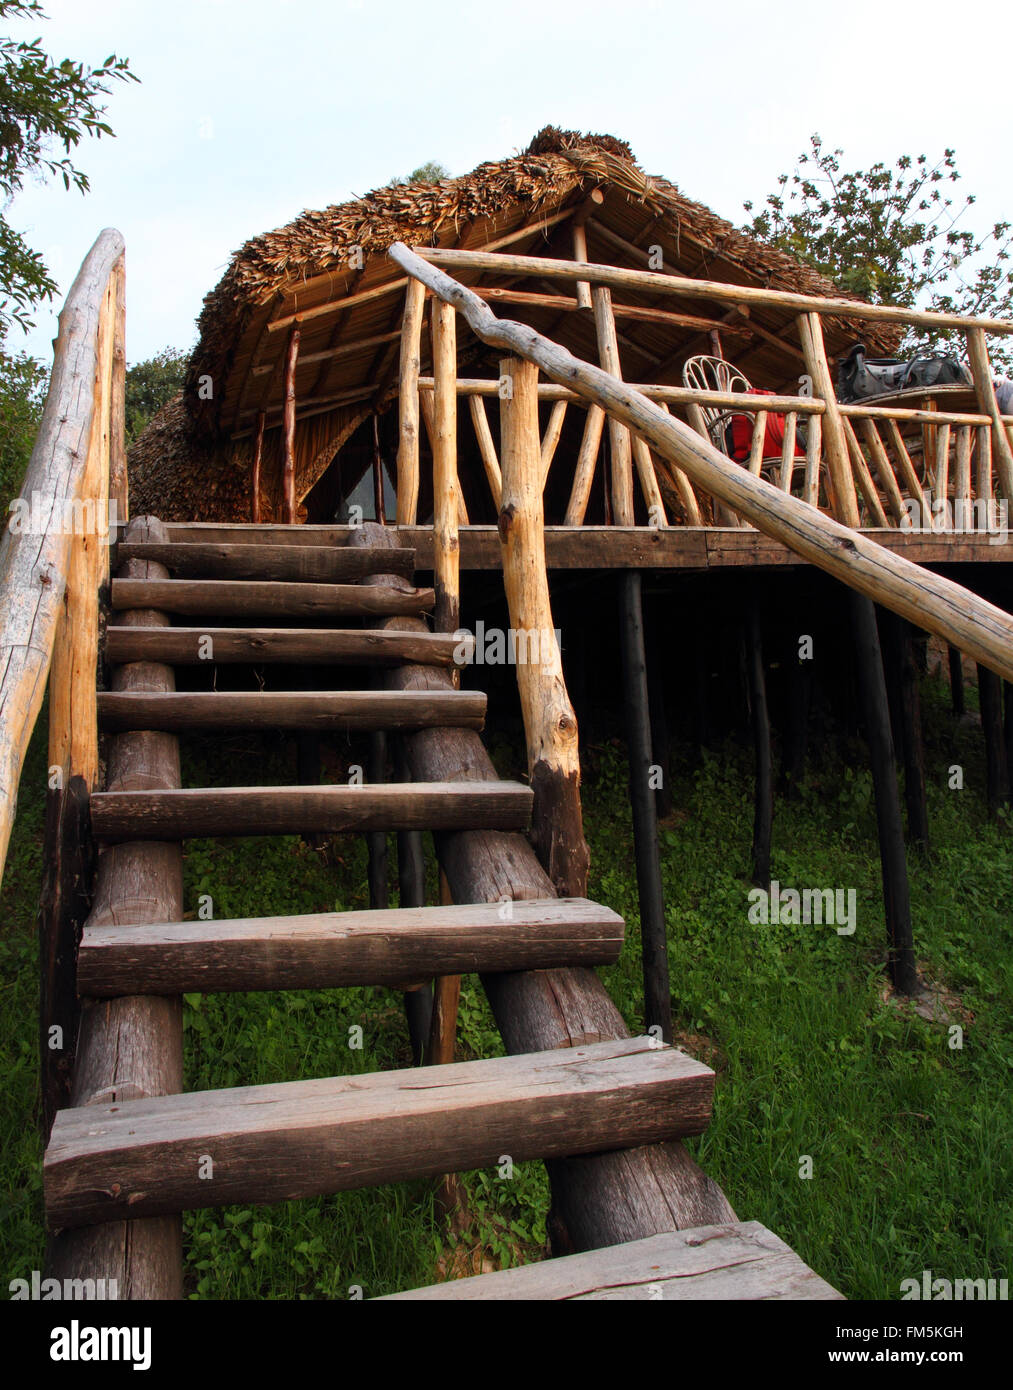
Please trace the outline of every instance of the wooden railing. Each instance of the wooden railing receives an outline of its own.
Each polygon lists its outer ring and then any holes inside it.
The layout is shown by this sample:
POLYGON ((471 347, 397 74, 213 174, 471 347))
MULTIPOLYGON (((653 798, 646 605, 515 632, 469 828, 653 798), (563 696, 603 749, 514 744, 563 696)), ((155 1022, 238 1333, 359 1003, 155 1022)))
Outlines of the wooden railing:
POLYGON ((127 488, 124 443, 124 242, 119 232, 107 228, 99 236, 80 269, 60 315, 51 378, 43 416, 20 497, 14 502, 0 549, 0 873, 6 859, 23 759, 49 683, 49 783, 55 788, 80 774, 91 789, 98 774, 96 682, 99 589, 108 577, 109 548, 117 523, 127 520, 127 488))
MULTIPOLYGON (((527 326, 496 318, 481 298, 439 270, 431 261, 486 267, 495 259, 483 253, 428 251, 422 255, 397 242, 389 252, 395 261, 434 293, 434 314, 453 304, 482 342, 535 363, 554 385, 604 411, 609 421, 639 435, 664 463, 684 473, 692 486, 854 588, 949 642, 1007 679, 1013 678, 1013 618, 968 590, 911 563, 862 534, 846 424, 857 413, 836 403, 815 310, 804 319, 803 345, 814 386, 814 398, 790 398, 796 407, 821 420, 825 460, 834 507, 833 517, 730 460, 701 435, 648 397, 676 388, 657 388, 648 393, 623 383, 616 374, 583 361, 527 326)), ((458 593, 457 482, 436 492, 434 528, 438 587, 444 583, 454 604, 458 593)), ((999 480, 1005 498, 1013 498, 1013 466, 1005 424, 999 415, 986 356, 984 374, 979 351, 975 379, 990 425, 994 456, 1000 461, 999 480)), ((560 266, 569 279, 607 280, 615 276, 671 284, 670 278, 591 265, 537 261, 539 268, 560 266)), ((434 394, 457 401, 456 365, 450 353, 434 354, 434 394)), ((418 468, 417 435, 414 451, 399 455, 399 495, 403 476, 418 468)), ((861 317, 897 318, 899 311, 858 304, 861 317)), ((526 457, 522 466, 538 472, 539 494, 545 472, 542 448, 537 459, 526 457)), ((955 315, 911 315, 910 320, 937 320, 940 327, 952 327, 955 315)), ((816 306, 843 313, 850 302, 814 300, 816 306)), ((958 320, 973 342, 980 329, 975 321, 958 320)), ((991 329, 1013 334, 1013 323, 988 323, 991 329)), ((440 467, 457 472, 448 449, 440 467)), ((613 494, 619 499, 629 491, 623 483, 613 494)), ((725 287, 729 298, 740 292, 738 287, 725 287)), ((545 564, 533 551, 530 562, 545 564)), ((962 487, 967 463, 961 458, 962 487)), ((398 513, 406 525, 415 519, 398 513)))
MULTIPOLYGON (((711 443, 703 413, 709 406, 752 417, 751 448, 743 466, 755 477, 763 473, 784 493, 798 496, 849 526, 983 531, 995 529, 995 501, 1013 502, 1013 417, 1000 417, 984 333, 1013 334, 1013 322, 925 312, 716 283, 611 266, 482 252, 422 248, 418 254, 428 263, 457 269, 563 280, 590 287, 601 366, 621 379, 616 318, 631 314, 683 320, 688 316, 611 302, 611 288, 729 303, 745 313, 758 304, 796 310, 800 349, 788 344, 804 365, 807 394, 775 396, 709 391, 651 383, 634 387, 642 396, 683 413, 689 425, 711 443), (971 412, 837 401, 825 348, 823 314, 964 333, 978 410, 971 412), (778 460, 763 458, 767 419, 774 413, 785 416, 784 443, 778 460)), ((651 525, 748 524, 723 501, 690 481, 679 464, 652 453, 644 437, 609 419, 612 466, 609 519, 626 526, 634 524, 634 469, 651 525)), ((400 398, 401 436, 398 458, 398 522, 415 524, 419 492, 419 413, 432 427, 437 378, 418 375, 424 295, 415 279, 409 279, 402 337, 400 398)), ((542 439, 543 481, 547 480, 569 402, 585 405, 587 414, 563 522, 567 525, 583 524, 606 420, 599 407, 566 385, 541 383, 537 397, 554 405, 542 439)), ((467 396, 476 442, 495 508, 499 508, 500 468, 485 401, 501 394, 498 381, 463 379, 444 361, 440 388, 446 395, 467 396)), ((556 308, 558 296, 482 287, 473 292, 478 299, 556 308)), ((457 514, 463 523, 468 517, 458 489, 457 514)), ((578 308, 578 299, 564 299, 567 307, 578 308)))

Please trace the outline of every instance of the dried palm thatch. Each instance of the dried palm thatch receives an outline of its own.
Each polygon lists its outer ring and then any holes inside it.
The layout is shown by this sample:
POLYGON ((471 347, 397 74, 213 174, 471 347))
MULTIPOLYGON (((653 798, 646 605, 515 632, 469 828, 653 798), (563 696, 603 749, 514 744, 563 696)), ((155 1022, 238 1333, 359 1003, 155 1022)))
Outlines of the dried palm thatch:
MULTIPOLYGON (((594 188, 607 195, 597 219, 625 238, 663 246, 666 264, 684 274, 814 294, 838 293, 827 279, 777 249, 749 237, 664 179, 643 174, 627 144, 609 135, 581 135, 546 126, 520 156, 483 164, 467 176, 425 184, 388 186, 351 202, 305 213, 286 226, 250 240, 234 256, 219 284, 206 296, 184 394, 162 411, 130 452, 132 507, 150 509, 169 519, 246 520, 250 516, 249 477, 253 428, 259 408, 267 411, 261 511, 265 517, 279 516, 281 358, 286 334, 269 325, 313 309, 303 326, 300 353, 317 359, 299 370, 297 398, 310 406, 296 424, 296 495, 303 498, 359 423, 391 401, 397 341, 375 347, 396 328, 402 295, 384 292, 400 275, 384 254, 392 242, 479 248, 505 233, 530 228, 530 246, 516 241, 511 250, 534 252, 550 215, 583 201, 594 188), (319 367, 317 361, 345 343, 352 350, 319 367), (371 345, 356 355, 357 341, 371 345), (347 310, 341 301, 356 296, 347 310)), ((800 369, 775 341, 790 325, 790 316, 773 311, 754 317, 767 332, 753 352, 757 380, 790 380, 800 369)), ((827 341, 831 352, 861 336, 872 351, 890 350, 897 338, 892 329, 827 322, 827 341)), ((671 369, 675 343, 657 340, 657 329, 635 324, 628 332, 644 357, 671 369)), ((580 355, 587 355, 580 342, 567 343, 580 355)), ((595 259, 621 260, 614 250, 595 259)))

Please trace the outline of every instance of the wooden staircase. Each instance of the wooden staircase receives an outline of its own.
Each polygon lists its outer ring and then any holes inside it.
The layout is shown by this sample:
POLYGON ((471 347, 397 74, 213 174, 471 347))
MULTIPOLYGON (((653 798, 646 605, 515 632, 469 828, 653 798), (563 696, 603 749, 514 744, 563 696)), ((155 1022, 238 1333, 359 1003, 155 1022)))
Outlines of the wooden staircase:
MULTIPOLYGON (((145 519, 133 522, 119 551, 105 651, 114 687, 97 698, 115 789, 91 795, 90 810, 95 838, 134 857, 122 907, 94 920, 86 923, 78 955, 77 988, 86 1002, 171 998, 189 992, 398 985, 475 971, 487 974, 608 964, 619 958, 624 922, 607 907, 579 898, 483 902, 228 921, 163 920, 136 881, 145 852, 160 855, 190 836, 392 831, 517 832, 529 827, 531 788, 463 769, 459 780, 386 784, 185 788, 163 785, 144 768, 154 748, 164 767, 179 758, 175 736, 189 730, 270 728, 405 732, 482 729, 487 703, 484 694, 426 687, 426 669, 450 670, 467 646, 449 635, 411 629, 300 626, 308 622, 415 618, 433 605, 433 591, 412 585, 413 552, 389 548, 197 543, 135 539, 166 528, 145 519), (179 693, 171 667, 210 659, 214 661, 396 668, 420 689, 179 693), (167 615, 248 622, 254 612, 286 626, 167 626, 167 615)), ((656 1038, 608 1038, 488 1060, 198 1093, 153 1093, 141 1085, 108 1085, 56 1113, 43 1163, 48 1221, 65 1244, 79 1229, 166 1216, 191 1208, 284 1200, 465 1170, 512 1159, 555 1158, 634 1149, 699 1133, 709 1120, 714 1078, 710 1069, 656 1038)))

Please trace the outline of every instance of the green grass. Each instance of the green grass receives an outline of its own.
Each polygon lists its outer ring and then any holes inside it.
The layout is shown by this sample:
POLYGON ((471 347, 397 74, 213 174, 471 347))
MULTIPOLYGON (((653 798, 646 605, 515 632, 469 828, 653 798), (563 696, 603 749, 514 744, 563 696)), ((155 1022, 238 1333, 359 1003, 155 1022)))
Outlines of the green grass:
MULTIPOLYGON (((765 1222, 850 1298, 896 1299, 901 1281, 928 1268, 948 1277, 1008 1277, 1013 1126, 1009 894, 1013 878, 1013 838, 1009 821, 985 821, 978 730, 955 724, 936 682, 925 683, 933 860, 910 862, 917 953, 924 977, 949 991, 964 1031, 962 1049, 951 1048, 948 1028, 926 1022, 884 998, 884 926, 870 782, 861 745, 823 752, 794 801, 777 800, 772 874, 785 886, 856 888, 858 930, 845 938, 826 926, 756 926, 747 921, 752 759, 733 742, 702 757, 677 749, 674 767, 675 812, 660 831, 677 1033, 718 1071, 713 1123, 691 1148, 743 1218, 765 1222), (949 791, 946 769, 956 761, 965 768, 965 790, 949 791), (799 1177, 802 1157, 812 1158, 813 1177, 799 1177)), ((506 1181, 490 1170, 464 1176, 470 1218, 452 1237, 426 1183, 268 1207, 195 1213, 187 1217, 187 1289, 192 1297, 343 1298, 358 1284, 366 1297, 431 1281, 454 1254, 499 1264, 538 1257, 544 1248, 548 1188, 542 1165, 529 1162, 506 1181)), ((184 1015, 187 1086, 200 1089, 405 1066, 409 1059, 399 996, 382 988, 237 996, 187 996, 184 1015), (350 1028, 362 1027, 363 1048, 349 1048, 350 1028)), ((44 781, 44 749, 37 739, 30 755, 2 901, 0 949, 3 1181, 2 1241, 10 1278, 40 1266, 42 1255, 35 1048, 36 970, 33 931, 44 781)), ((319 849, 289 838, 187 843, 186 909, 196 916, 200 894, 210 894, 216 917, 365 906, 365 845, 352 838, 319 849)), ((585 822, 592 853, 590 893, 626 915, 629 937, 621 961, 603 976, 632 1029, 642 1028, 638 921, 624 752, 618 741, 586 750, 585 822)), ((503 1051, 481 990, 473 977, 463 982, 459 1055, 490 1056, 503 1051)), ((233 781, 238 745, 207 743, 191 753, 185 775, 189 784, 233 781)), ((257 781, 291 766, 291 749, 280 741, 257 753, 257 781)), ((512 746, 501 740, 492 749, 501 772, 517 772, 512 746)))

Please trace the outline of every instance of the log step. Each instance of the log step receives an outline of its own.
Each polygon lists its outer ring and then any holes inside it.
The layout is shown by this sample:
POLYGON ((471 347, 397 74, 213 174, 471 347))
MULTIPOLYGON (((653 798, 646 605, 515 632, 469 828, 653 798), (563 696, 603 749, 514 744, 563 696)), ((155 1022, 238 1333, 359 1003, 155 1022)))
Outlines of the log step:
POLYGON ((379 572, 411 577, 415 567, 413 550, 366 547, 232 543, 121 543, 117 548, 116 562, 122 564, 131 559, 161 563, 177 577, 214 577, 220 579, 332 582, 355 581, 379 572))
POLYGON ((375 1301, 434 1300, 531 1300, 688 1301, 711 1300, 838 1300, 843 1296, 815 1273, 777 1236, 756 1221, 670 1231, 632 1242, 386 1296, 375 1301))
POLYGON ((491 1166, 508 1153, 514 1161, 582 1154, 650 1144, 701 1132, 710 1118, 714 1072, 682 1052, 641 1037, 451 1065, 87 1105, 57 1112, 43 1166, 47 1214, 52 1229, 241 1202, 268 1203, 491 1166))
POLYGON ((330 730, 414 730, 431 727, 453 727, 480 730, 484 725, 487 697, 483 692, 449 691, 419 691, 299 692, 201 692, 165 693, 101 692, 96 696, 100 726, 110 731, 141 730, 174 731, 213 728, 276 728, 330 730))
POLYGON ((324 665, 392 666, 409 663, 445 666, 467 663, 474 648, 474 638, 435 633, 374 629, 257 628, 108 626, 105 637, 105 658, 111 665, 143 660, 175 665, 193 665, 221 663, 282 663, 324 665))
POLYGON ((155 579, 112 579, 110 604, 114 610, 147 609, 187 616, 214 616, 248 618, 252 615, 281 616, 292 618, 383 616, 416 616, 434 606, 433 589, 375 587, 358 585, 233 580, 155 579))
POLYGON ((401 830, 526 829, 530 822, 533 794, 529 787, 506 781, 475 782, 210 788, 94 793, 90 799, 92 830, 99 840, 179 840, 189 837, 401 830))
POLYGON ((584 899, 549 899, 499 903, 327 913, 247 919, 85 927, 78 957, 78 993, 95 997, 141 994, 327 988, 366 985, 390 985, 447 974, 544 969, 561 966, 612 964, 618 959, 624 939, 624 920, 608 908, 584 899))

